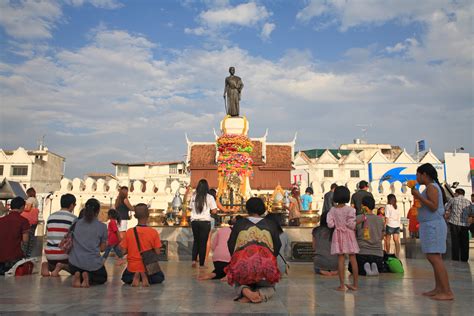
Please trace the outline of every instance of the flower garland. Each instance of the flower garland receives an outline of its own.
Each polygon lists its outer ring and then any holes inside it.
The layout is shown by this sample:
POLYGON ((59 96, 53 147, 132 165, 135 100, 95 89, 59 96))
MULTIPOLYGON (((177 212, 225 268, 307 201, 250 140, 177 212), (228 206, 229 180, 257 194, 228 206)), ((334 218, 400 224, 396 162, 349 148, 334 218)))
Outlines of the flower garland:
POLYGON ((227 178, 233 175, 237 175, 240 177, 252 175, 252 167, 253 161, 249 154, 253 151, 253 144, 247 136, 234 134, 224 134, 218 138, 216 143, 217 149, 220 153, 217 161, 218 167, 218 172, 227 178))

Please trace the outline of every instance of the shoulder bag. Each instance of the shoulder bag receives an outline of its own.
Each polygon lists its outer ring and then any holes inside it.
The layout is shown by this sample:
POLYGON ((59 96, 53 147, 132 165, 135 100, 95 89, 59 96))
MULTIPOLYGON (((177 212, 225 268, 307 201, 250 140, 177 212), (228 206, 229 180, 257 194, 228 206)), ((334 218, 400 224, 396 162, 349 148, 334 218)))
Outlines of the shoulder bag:
POLYGON ((159 264, 159 257, 154 248, 143 252, 141 251, 141 247, 136 227, 133 228, 137 244, 138 250, 140 253, 146 271, 148 275, 153 275, 161 271, 161 268, 159 264))
POLYGON ((67 254, 69 254, 72 248, 73 244, 73 235, 75 227, 75 226, 77 222, 76 222, 72 224, 69 230, 58 245, 60 249, 64 251, 67 254))

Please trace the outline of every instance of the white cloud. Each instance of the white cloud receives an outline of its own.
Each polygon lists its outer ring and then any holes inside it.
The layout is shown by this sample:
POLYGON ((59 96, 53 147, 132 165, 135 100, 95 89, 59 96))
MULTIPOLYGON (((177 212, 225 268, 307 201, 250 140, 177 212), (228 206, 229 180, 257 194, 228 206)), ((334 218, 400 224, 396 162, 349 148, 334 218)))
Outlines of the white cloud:
POLYGON ((267 40, 275 27, 275 24, 267 22, 272 13, 267 10, 265 6, 256 4, 255 2, 244 3, 236 6, 229 6, 227 2, 224 1, 217 6, 211 6, 211 9, 201 12, 197 18, 199 26, 195 28, 185 28, 184 31, 187 34, 191 34, 201 36, 208 36, 214 40, 224 37, 226 36, 221 34, 224 31, 232 31, 232 27, 262 27, 261 38, 267 40))
POLYGON ((0 1, 0 24, 5 30, 7 34, 13 37, 23 39, 38 39, 51 38, 51 34, 56 22, 61 18, 62 13, 60 4, 54 1, 24 1, 12 3, 7 1, 0 1))
POLYGON ((330 9, 329 8, 325 3, 327 1, 321 0, 312 0, 314 1, 309 1, 307 5, 302 10, 297 13, 297 19, 306 22, 310 20, 314 17, 317 17, 323 14, 330 9))
POLYGON ((234 7, 223 8, 217 9, 212 9, 201 13, 199 18, 206 24, 211 27, 216 26, 232 25, 233 24, 243 26, 250 26, 254 25, 258 22, 266 19, 271 15, 264 6, 259 6, 255 3, 251 2, 249 3, 241 4, 234 7))
POLYGON ((401 53, 406 51, 410 48, 418 45, 418 41, 414 38, 409 38, 404 41, 405 42, 400 42, 393 46, 387 46, 385 49, 385 51, 391 54, 394 53, 401 53))
POLYGON ((207 32, 209 31, 202 27, 198 27, 193 29, 191 28, 185 28, 184 31, 187 34, 192 34, 200 36, 207 34, 207 32))
MULTIPOLYGON (((61 21, 63 14, 61 1, 52 0, 46 1, 20 0, 22 1, 0 1, 0 24, 8 35, 19 40, 38 40, 51 39, 53 31, 57 23, 61 21)), ((64 2, 74 6, 81 6, 88 3, 98 8, 109 9, 116 9, 122 6, 120 3, 114 0, 68 0, 64 2)))
POLYGON ((262 29, 261 36, 261 37, 263 40, 267 40, 269 39, 271 34, 274 30, 276 27, 277 26, 273 23, 265 23, 262 29))
POLYGON ((85 3, 89 3, 95 7, 99 8, 108 9, 117 9, 122 7, 123 6, 119 1, 113 0, 66 0, 66 3, 70 4, 77 7, 77 6, 81 6, 85 4, 85 3))
POLYGON ((297 19, 303 22, 307 22, 314 18, 320 18, 326 15, 336 16, 339 21, 341 31, 345 31, 350 28, 366 24, 381 24, 396 19, 403 23, 414 20, 423 21, 429 16, 431 12, 442 9, 450 9, 469 4, 468 0, 462 0, 454 2, 449 0, 441 0, 419 1, 405 0, 391 1, 369 0, 348 1, 342 0, 309 0, 307 5, 297 13, 297 19))

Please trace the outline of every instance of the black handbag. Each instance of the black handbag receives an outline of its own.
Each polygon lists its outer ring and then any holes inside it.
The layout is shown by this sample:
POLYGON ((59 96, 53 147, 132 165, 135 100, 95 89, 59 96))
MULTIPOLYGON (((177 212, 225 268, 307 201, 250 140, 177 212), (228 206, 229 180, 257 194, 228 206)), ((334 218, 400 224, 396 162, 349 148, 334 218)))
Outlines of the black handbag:
POLYGON ((162 271, 160 266, 159 263, 159 257, 154 248, 143 252, 141 251, 141 247, 137 231, 137 229, 135 226, 134 231, 134 232, 136 239, 138 250, 139 251, 146 271, 148 275, 153 275, 157 273, 162 271))

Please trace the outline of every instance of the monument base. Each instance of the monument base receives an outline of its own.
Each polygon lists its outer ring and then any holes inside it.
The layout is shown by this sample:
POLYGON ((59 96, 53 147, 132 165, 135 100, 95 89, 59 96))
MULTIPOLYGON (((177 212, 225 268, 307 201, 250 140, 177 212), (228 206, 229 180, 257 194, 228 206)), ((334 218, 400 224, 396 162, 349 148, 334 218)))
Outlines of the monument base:
POLYGON ((228 134, 247 135, 249 128, 248 120, 244 117, 232 117, 228 115, 221 121, 220 127, 223 134, 228 134))

